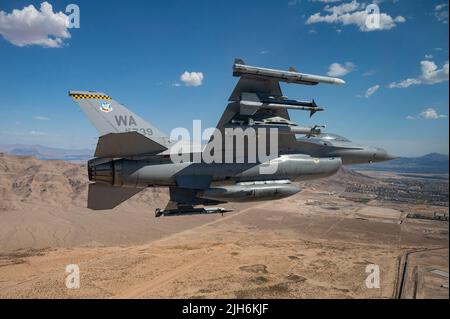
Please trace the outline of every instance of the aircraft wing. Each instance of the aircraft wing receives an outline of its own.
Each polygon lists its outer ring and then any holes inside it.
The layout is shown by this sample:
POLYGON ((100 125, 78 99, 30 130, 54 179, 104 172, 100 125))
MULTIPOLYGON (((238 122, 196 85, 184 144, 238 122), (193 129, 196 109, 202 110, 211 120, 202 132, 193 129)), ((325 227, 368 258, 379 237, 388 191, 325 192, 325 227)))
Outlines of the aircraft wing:
MULTIPOLYGON (((241 76, 230 97, 229 98, 229 102, 217 126, 218 129, 220 129, 234 118, 240 115, 240 104, 241 96, 246 93, 253 93, 267 96, 271 96, 281 98, 282 96, 282 92, 278 81, 274 79, 249 76, 241 76)), ((286 109, 273 110, 273 116, 279 116, 288 120, 290 120, 289 115, 286 109)))
POLYGON ((345 82, 340 79, 301 73, 292 68, 286 71, 255 67, 247 65, 240 59, 236 59, 233 68, 233 75, 240 78, 232 93, 229 98, 229 102, 225 110, 216 127, 218 130, 223 131, 227 128, 231 128, 240 127, 244 129, 248 127, 259 128, 278 128, 279 138, 278 144, 281 151, 291 149, 295 143, 295 130, 296 124, 291 122, 288 110, 302 110, 309 111, 311 116, 318 111, 324 111, 314 101, 308 102, 287 99, 282 93, 279 82, 292 83, 306 85, 316 85, 320 83, 335 84, 344 84, 345 82))

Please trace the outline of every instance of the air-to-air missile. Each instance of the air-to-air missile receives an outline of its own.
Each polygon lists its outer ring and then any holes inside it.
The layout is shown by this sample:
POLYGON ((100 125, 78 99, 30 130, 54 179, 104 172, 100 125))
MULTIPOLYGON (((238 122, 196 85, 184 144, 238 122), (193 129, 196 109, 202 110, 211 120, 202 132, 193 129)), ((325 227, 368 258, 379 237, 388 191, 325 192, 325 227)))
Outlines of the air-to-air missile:
POLYGON ((303 73, 298 72, 292 67, 287 71, 278 70, 267 68, 258 67, 247 65, 240 59, 236 59, 233 68, 233 76, 243 76, 247 75, 258 76, 269 78, 284 82, 308 85, 315 85, 320 83, 341 85, 346 84, 344 80, 338 78, 323 76, 309 74, 303 73))
POLYGON ((241 114, 246 115, 253 113, 262 108, 275 109, 284 109, 299 110, 310 111, 310 117, 316 112, 320 111, 324 111, 324 109, 318 106, 314 100, 310 102, 306 101, 290 100, 291 99, 268 97, 260 96, 254 93, 243 93, 241 97, 240 103, 241 109, 241 114))

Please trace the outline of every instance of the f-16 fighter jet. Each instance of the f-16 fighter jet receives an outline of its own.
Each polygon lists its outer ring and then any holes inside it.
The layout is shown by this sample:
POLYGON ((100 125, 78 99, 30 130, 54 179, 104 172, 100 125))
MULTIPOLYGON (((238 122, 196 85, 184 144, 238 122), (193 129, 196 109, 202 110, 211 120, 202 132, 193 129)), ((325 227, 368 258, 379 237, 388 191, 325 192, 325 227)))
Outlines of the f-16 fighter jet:
POLYGON ((320 83, 340 85, 346 83, 342 79, 300 73, 292 68, 286 71, 250 66, 239 59, 235 59, 233 75, 240 78, 229 98, 227 106, 208 143, 204 146, 185 148, 153 126, 104 93, 89 91, 68 91, 70 95, 99 132, 99 138, 94 158, 88 162, 89 189, 87 207, 96 210, 112 209, 148 187, 169 187, 170 199, 166 207, 155 211, 156 216, 177 216, 185 214, 224 213, 226 209, 206 207, 228 202, 242 202, 280 199, 297 193, 301 190, 295 182, 326 177, 336 173, 343 164, 387 160, 391 157, 381 149, 369 149, 367 156, 350 156, 355 150, 353 146, 337 138, 333 140, 324 135, 317 134, 320 129, 302 127, 291 121, 288 110, 305 110, 311 115, 324 110, 313 101, 302 101, 290 99, 283 95, 279 82, 307 85, 316 85, 320 83), (296 138, 300 134, 306 138, 296 138))

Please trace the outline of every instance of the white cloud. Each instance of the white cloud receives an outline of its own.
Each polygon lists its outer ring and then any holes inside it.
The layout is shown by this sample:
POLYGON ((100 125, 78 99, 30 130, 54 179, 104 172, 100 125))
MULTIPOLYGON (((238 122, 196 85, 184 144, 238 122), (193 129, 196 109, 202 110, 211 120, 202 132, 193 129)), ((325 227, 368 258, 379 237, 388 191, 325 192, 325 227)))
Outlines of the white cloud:
POLYGON ((267 50, 261 50, 260 53, 262 55, 268 54, 270 52, 267 50))
POLYGON ((36 115, 32 117, 36 120, 47 121, 51 119, 45 116, 37 115, 36 115))
POLYGON ((27 6, 20 10, 15 9, 10 14, 0 10, 0 34, 8 41, 17 46, 21 47, 29 45, 36 45, 44 47, 53 48, 61 47, 66 39, 70 38, 71 36, 68 30, 69 22, 69 18, 62 12, 54 12, 51 4, 47 2, 42 2, 39 11, 32 5, 27 6))
POLYGON ((416 116, 412 116, 410 115, 406 117, 406 119, 411 120, 420 119, 435 120, 443 118, 447 118, 447 115, 439 114, 435 109, 430 107, 421 112, 416 116))
POLYGON ((343 3, 339 5, 330 7, 331 6, 327 6, 323 9, 328 12, 336 15, 340 15, 357 10, 363 7, 363 5, 359 3, 355 0, 351 1, 353 2, 347 3, 343 3))
POLYGON ((420 62, 421 64, 421 69, 422 73, 419 77, 415 78, 410 78, 397 82, 392 82, 389 86, 389 88, 406 88, 412 85, 428 84, 430 85, 439 83, 444 82, 449 80, 449 63, 447 60, 441 69, 438 69, 437 65, 432 61, 425 60, 420 62))
POLYGON ((204 76, 202 72, 190 72, 186 71, 180 76, 180 80, 186 85, 184 86, 198 86, 202 85, 202 83, 204 76))
POLYGON ((368 27, 366 23, 370 18, 371 10, 366 11, 367 5, 354 0, 352 2, 339 4, 340 5, 332 6, 328 5, 323 8, 323 15, 319 12, 312 15, 307 19, 306 24, 324 23, 333 24, 340 24, 344 26, 351 25, 356 25, 360 31, 369 31, 388 30, 394 28, 399 23, 403 23, 407 20, 402 16, 398 16, 394 18, 385 13, 379 13, 379 27, 368 27))
POLYGON ((425 57, 425 59, 429 60, 433 59, 433 55, 431 54, 426 54, 425 57))
POLYGON ((376 72, 376 70, 369 70, 365 72, 361 75, 364 77, 368 77, 374 75, 376 72))
POLYGON ((424 83, 429 84, 434 84, 443 82, 449 80, 449 62, 447 61, 444 65, 442 69, 438 69, 437 65, 432 61, 422 61, 421 63, 422 75, 422 79, 424 83))
POLYGON ((421 83, 418 79, 412 78, 408 78, 408 79, 397 82, 393 82, 389 84, 389 88, 406 88, 414 84, 421 84, 421 83))
POLYGON ((343 76, 355 70, 356 66, 351 62, 347 62, 343 65, 342 65, 338 63, 333 63, 329 66, 329 70, 327 73, 328 76, 334 76, 332 77, 339 76, 343 76))
POLYGON ((426 110, 420 113, 419 113, 418 117, 420 118, 429 119, 434 119, 445 118, 448 116, 444 115, 438 114, 436 110, 432 108, 427 108, 426 110))
POLYGON ((30 136, 31 135, 40 136, 44 136, 48 135, 47 133, 33 130, 29 131, 30 136))
POLYGON ((379 90, 380 86, 381 85, 375 85, 373 86, 368 89, 367 90, 365 94, 365 97, 368 98, 372 95, 379 90))
POLYGON ((439 21, 445 24, 448 24, 449 14, 448 7, 448 3, 444 3, 435 6, 435 16, 437 19, 439 21))

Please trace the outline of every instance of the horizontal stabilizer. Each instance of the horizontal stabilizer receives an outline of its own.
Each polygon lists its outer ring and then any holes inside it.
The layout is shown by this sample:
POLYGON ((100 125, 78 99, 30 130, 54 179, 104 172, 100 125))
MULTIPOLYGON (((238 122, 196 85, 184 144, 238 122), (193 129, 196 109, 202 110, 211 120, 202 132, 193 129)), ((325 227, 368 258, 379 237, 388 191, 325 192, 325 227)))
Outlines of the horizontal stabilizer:
POLYGON ((166 150, 167 148, 137 132, 133 132, 115 133, 111 133, 104 135, 99 138, 95 153, 95 157, 108 157, 112 158, 123 157, 127 157, 148 154, 156 154, 166 150))
POLYGON ((143 188, 135 188, 115 187, 104 184, 95 183, 89 184, 88 197, 88 208, 95 210, 101 210, 112 209, 133 196, 143 190, 143 188))

